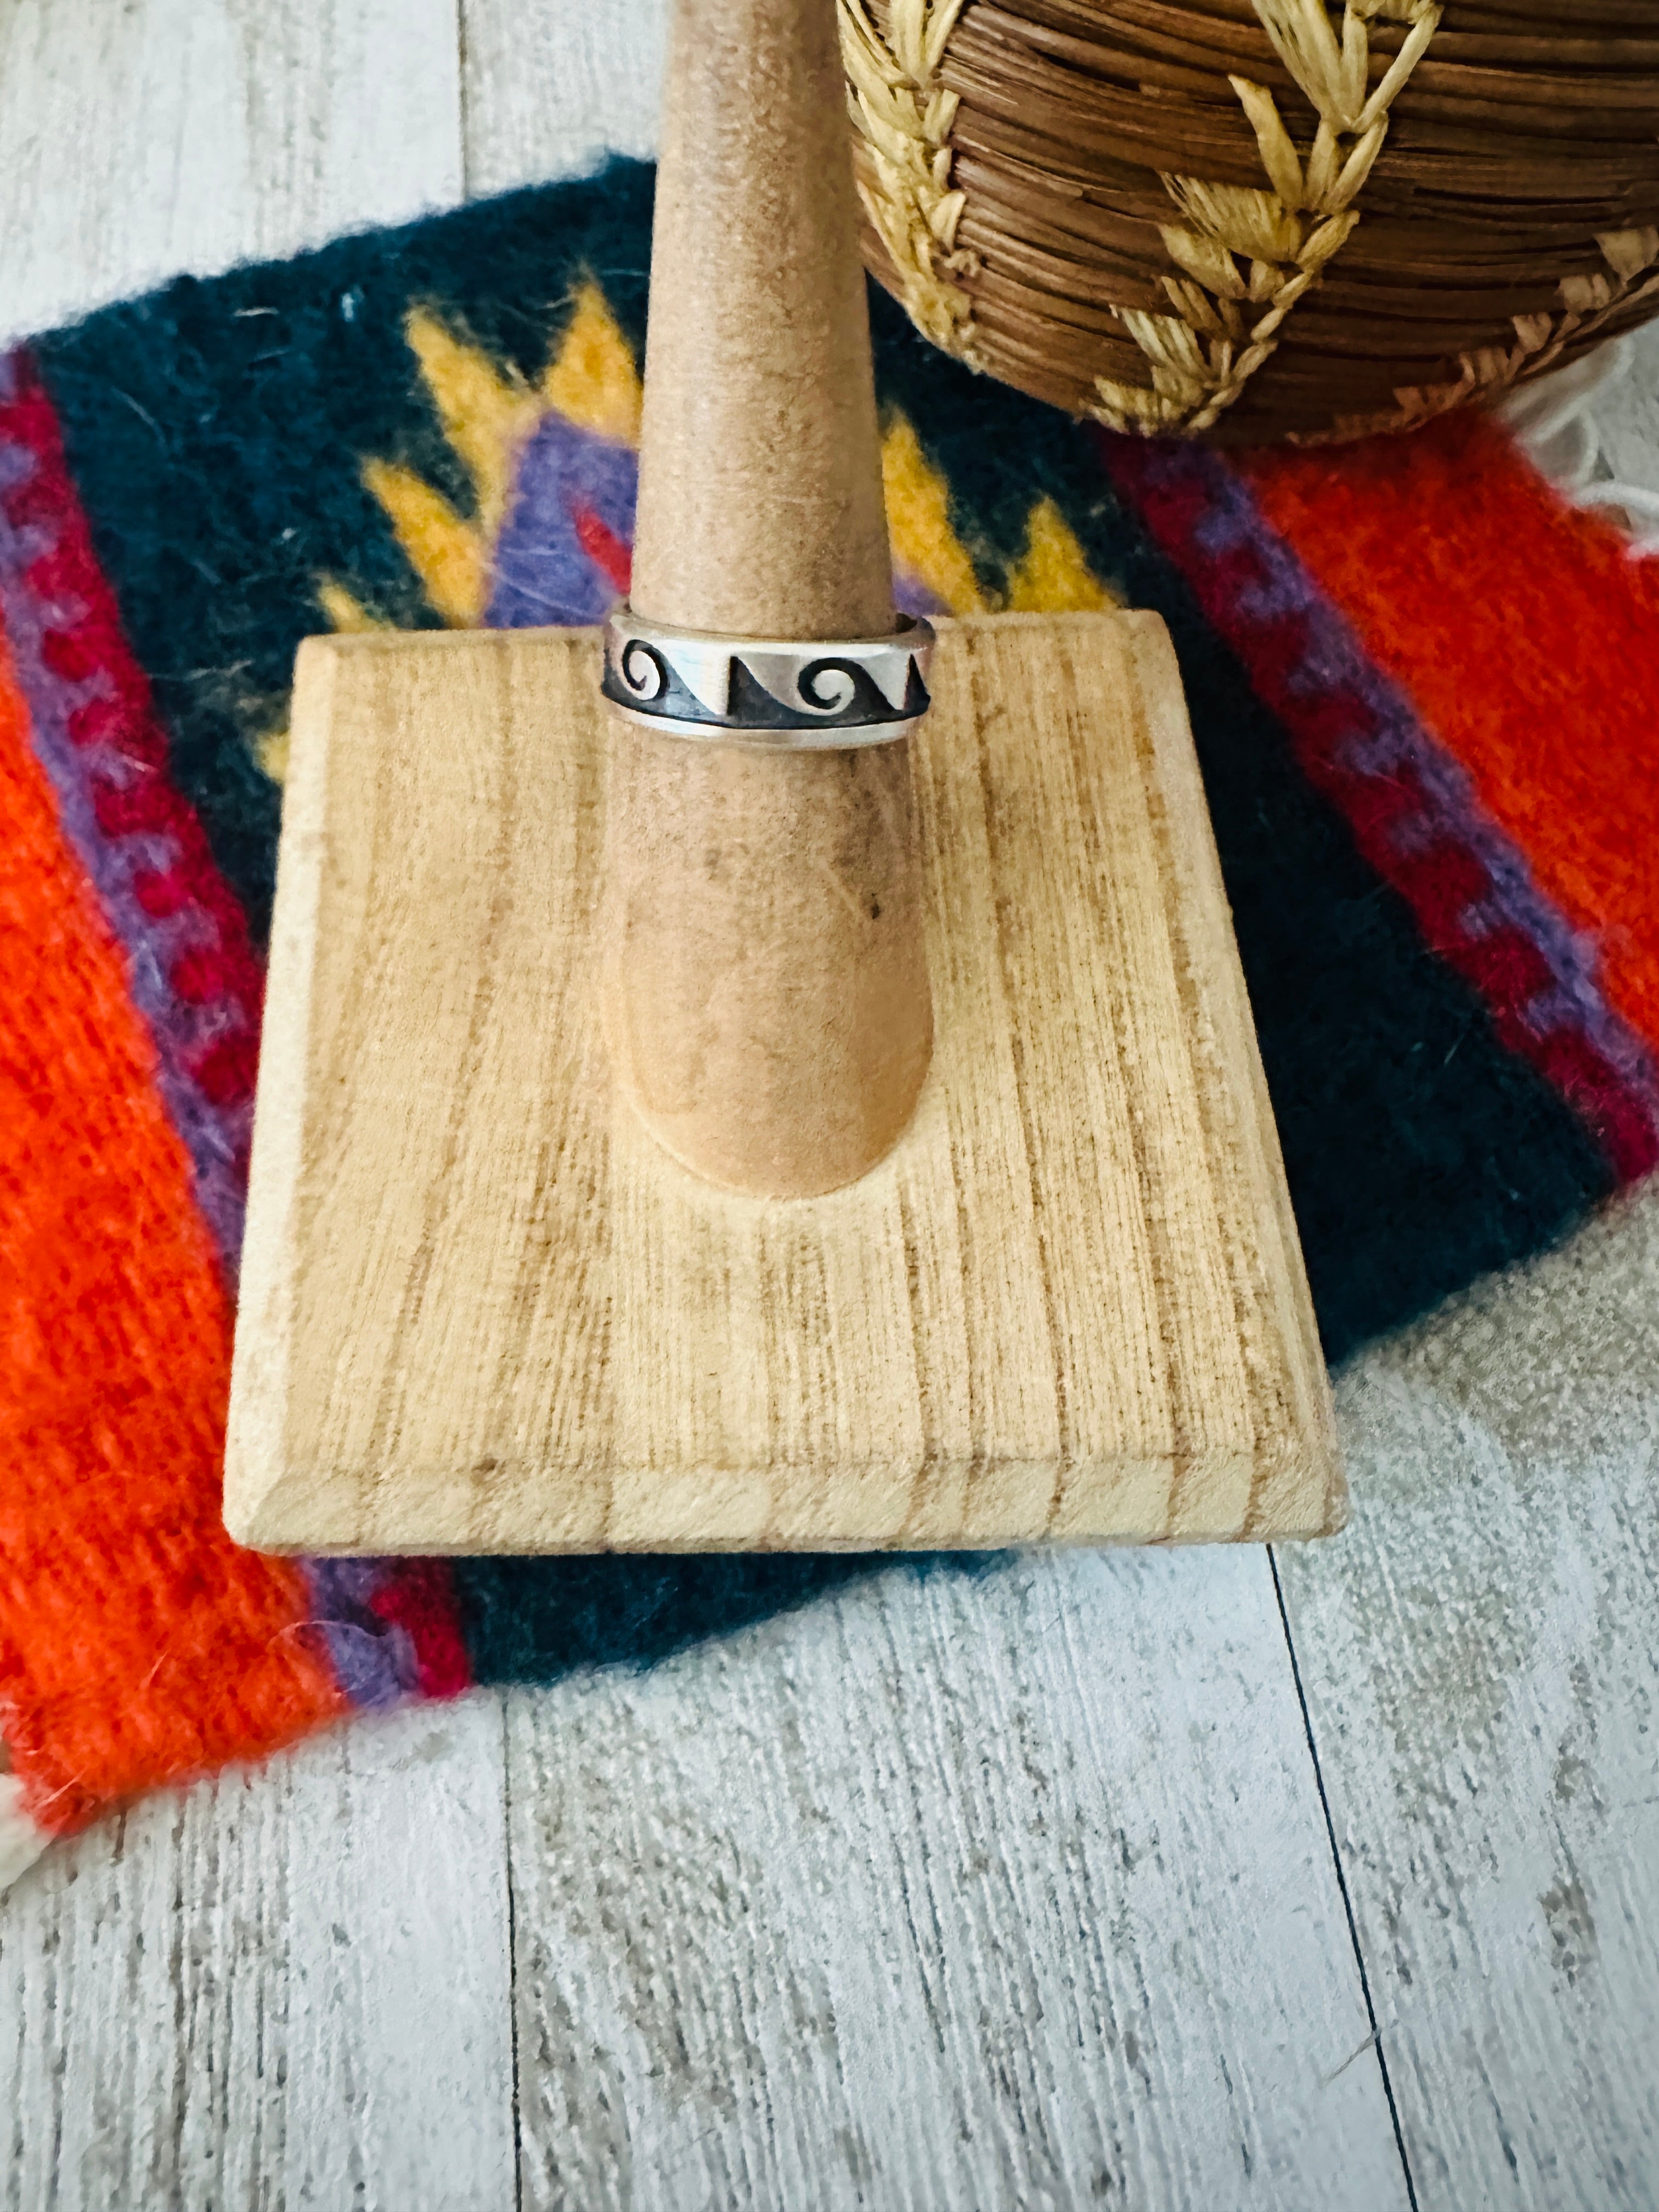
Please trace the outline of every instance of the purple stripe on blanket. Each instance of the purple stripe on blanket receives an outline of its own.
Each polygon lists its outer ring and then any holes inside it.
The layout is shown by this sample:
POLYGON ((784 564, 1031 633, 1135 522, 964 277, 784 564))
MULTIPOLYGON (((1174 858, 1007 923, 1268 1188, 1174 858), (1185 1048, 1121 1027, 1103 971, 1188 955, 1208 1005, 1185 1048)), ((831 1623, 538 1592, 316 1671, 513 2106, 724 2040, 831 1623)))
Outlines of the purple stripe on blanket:
POLYGON ((1465 770, 1425 728, 1407 696, 1372 661, 1346 618, 1321 590, 1294 551, 1263 518, 1248 484, 1220 455, 1195 446, 1158 440, 1139 455, 1146 477, 1197 495, 1202 508, 1193 541, 1207 558, 1220 563, 1242 550, 1249 554, 1248 579, 1238 585, 1225 629, 1243 632, 1292 619, 1301 625, 1304 651, 1288 682, 1291 692, 1313 707, 1340 695, 1356 697, 1368 708, 1369 728, 1345 742, 1340 765, 1354 776, 1385 781, 1409 779, 1423 804, 1396 818, 1391 842, 1402 858, 1449 844, 1474 852, 1485 872, 1490 890, 1462 913, 1462 927, 1474 939, 1506 928, 1519 931, 1536 947, 1552 980, 1521 1012, 1525 1025, 1540 1040, 1565 1030, 1581 1032, 1631 1091, 1659 1112, 1659 1075, 1644 1042, 1613 1008, 1601 988, 1595 942, 1576 932, 1536 883, 1524 855, 1485 811, 1465 770))
MULTIPOLYGON (((176 857, 166 832, 110 837, 97 825, 94 793, 100 778, 119 780, 123 765, 108 742, 77 742, 70 726, 75 712, 107 690, 109 679, 100 672, 78 681, 55 673, 44 650, 47 637, 76 620, 81 611, 42 601, 31 581, 30 569, 53 544, 47 525, 14 526, 6 514, 3 495, 25 481, 37 465, 32 453, 0 440, 0 617, 10 646, 16 680, 29 709, 35 749, 55 792, 65 834, 91 880, 110 926, 126 953, 132 998, 154 1040, 161 1095, 191 1160, 198 1198, 228 1273, 234 1278, 240 1254, 245 1202, 243 1176, 252 1118, 252 1105, 222 1107, 207 1098, 191 1071, 216 1040, 218 1010, 185 1003, 169 981, 179 955, 205 938, 211 927, 193 907, 166 918, 148 914, 134 892, 135 878, 169 869, 176 857)), ((0 355, 0 402, 16 390, 13 357, 0 355)))

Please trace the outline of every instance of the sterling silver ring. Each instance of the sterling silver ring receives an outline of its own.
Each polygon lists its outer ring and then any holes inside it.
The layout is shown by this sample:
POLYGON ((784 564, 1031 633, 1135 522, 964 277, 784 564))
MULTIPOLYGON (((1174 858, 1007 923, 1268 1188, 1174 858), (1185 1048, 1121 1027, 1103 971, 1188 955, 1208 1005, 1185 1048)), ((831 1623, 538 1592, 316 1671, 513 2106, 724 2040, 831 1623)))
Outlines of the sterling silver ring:
POLYGON ((894 631, 884 638, 833 641, 739 639, 641 622, 623 605, 614 611, 605 626, 604 696, 629 720, 665 734, 765 750, 843 749, 888 743, 907 736, 930 704, 926 679, 934 640, 931 626, 922 619, 900 617, 894 631))

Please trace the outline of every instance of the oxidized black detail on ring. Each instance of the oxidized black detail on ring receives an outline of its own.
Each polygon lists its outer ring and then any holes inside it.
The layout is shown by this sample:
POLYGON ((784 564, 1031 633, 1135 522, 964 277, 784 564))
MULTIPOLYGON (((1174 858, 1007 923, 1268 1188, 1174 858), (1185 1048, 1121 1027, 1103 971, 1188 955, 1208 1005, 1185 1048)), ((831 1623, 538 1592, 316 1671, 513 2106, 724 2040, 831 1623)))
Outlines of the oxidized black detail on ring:
POLYGON ((906 734, 931 703, 925 678, 934 639, 930 625, 918 618, 902 617, 887 638, 842 641, 742 640, 641 623, 623 605, 606 623, 603 694, 630 719, 672 735, 774 749, 850 747, 891 741, 906 734))
POLYGON ((619 658, 623 683, 629 700, 647 704, 666 695, 671 683, 671 672, 662 655, 645 640, 633 636, 623 646, 619 658))

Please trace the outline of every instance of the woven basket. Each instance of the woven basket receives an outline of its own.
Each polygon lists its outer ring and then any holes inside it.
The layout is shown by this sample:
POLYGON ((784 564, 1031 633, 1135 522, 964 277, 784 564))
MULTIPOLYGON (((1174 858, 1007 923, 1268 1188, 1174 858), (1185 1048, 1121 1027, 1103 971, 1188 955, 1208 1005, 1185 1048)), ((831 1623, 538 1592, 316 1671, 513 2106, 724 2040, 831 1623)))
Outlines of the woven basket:
POLYGON ((1659 0, 840 0, 871 268, 932 339, 982 371, 1121 430, 1322 441, 1409 426, 1565 361, 1659 310, 1659 0))

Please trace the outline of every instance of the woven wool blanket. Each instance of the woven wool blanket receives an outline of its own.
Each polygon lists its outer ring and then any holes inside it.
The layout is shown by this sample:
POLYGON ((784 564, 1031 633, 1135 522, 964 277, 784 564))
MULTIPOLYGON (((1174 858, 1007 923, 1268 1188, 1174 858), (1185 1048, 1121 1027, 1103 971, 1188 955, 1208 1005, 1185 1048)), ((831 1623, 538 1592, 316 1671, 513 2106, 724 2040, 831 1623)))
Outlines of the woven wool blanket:
MULTIPOLYGON (((783 1558, 280 1562, 234 1547, 217 1510, 228 1368, 295 646, 315 629, 594 623, 628 584, 653 175, 623 162, 589 181, 537 190, 117 307, 0 359, 0 1881, 58 1833, 149 1788, 275 1747, 357 1708, 655 1656, 804 1600, 874 1560, 783 1558)), ((1562 505, 1494 423, 1464 414, 1398 441, 1242 459, 1109 437, 979 378, 924 345, 884 295, 872 295, 890 526, 904 605, 915 611, 1154 607, 1175 637, 1326 1350, 1333 1360, 1562 1235, 1659 1159, 1659 797, 1650 731, 1659 687, 1659 562, 1637 561, 1609 526, 1562 505)))

